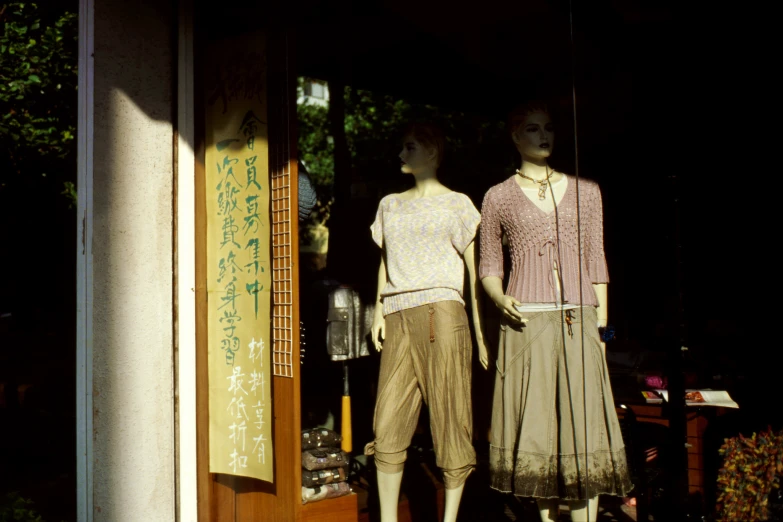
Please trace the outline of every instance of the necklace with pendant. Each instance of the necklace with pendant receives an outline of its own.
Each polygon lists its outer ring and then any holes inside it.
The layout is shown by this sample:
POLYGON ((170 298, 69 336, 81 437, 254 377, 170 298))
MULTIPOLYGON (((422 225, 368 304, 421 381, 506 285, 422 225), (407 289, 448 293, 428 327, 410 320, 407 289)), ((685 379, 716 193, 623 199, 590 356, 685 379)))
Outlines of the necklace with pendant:
POLYGON ((535 179, 525 175, 520 169, 516 169, 516 174, 535 183, 539 184, 538 193, 538 198, 542 201, 546 199, 546 193, 550 178, 554 172, 554 170, 550 171, 547 168, 547 175, 544 179, 540 180, 535 179))

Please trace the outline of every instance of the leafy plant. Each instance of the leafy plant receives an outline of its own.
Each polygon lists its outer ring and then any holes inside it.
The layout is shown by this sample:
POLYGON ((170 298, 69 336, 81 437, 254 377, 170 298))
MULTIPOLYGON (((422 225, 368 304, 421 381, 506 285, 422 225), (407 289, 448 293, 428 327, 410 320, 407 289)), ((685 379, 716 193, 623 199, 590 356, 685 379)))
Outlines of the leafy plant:
POLYGON ((779 478, 783 473, 783 431, 775 433, 770 428, 749 438, 741 436, 725 439, 719 453, 724 456, 724 466, 719 470, 718 481, 717 522, 759 521, 767 519, 769 498, 772 488, 779 488, 779 478))
MULTIPOLYGON (((43 10, 36 3, 13 2, 0 6, 0 21, 3 29, 0 35, 0 151, 0 190, 26 176, 62 175, 69 167, 67 160, 74 161, 77 111, 77 39, 78 29, 77 14, 59 9, 43 10)), ((64 189, 63 194, 72 199, 74 194, 62 178, 52 176, 64 189)))
POLYGON ((5 498, 0 498, 0 522, 43 522, 43 519, 31 507, 32 501, 24 498, 16 492, 6 493, 5 498))

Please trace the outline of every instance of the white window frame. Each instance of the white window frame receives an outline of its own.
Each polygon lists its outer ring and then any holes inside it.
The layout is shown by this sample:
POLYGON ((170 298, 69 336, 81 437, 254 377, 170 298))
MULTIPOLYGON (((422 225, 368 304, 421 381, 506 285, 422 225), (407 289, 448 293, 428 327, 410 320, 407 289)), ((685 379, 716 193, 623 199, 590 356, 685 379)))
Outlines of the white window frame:
POLYGON ((77 164, 77 221, 76 306, 76 446, 77 490, 77 521, 82 522, 92 522, 93 518, 93 374, 93 338, 92 334, 93 318, 93 263, 92 250, 93 228, 93 133, 94 109, 94 0, 79 0, 78 71, 77 164))
POLYGON ((194 68, 193 49, 194 45, 193 6, 192 0, 180 0, 179 8, 177 111, 176 206, 177 225, 176 230, 176 253, 175 308, 177 312, 175 382, 177 406, 175 419, 177 439, 176 444, 177 520, 181 522, 198 522, 196 386, 196 339, 195 194, 194 68))

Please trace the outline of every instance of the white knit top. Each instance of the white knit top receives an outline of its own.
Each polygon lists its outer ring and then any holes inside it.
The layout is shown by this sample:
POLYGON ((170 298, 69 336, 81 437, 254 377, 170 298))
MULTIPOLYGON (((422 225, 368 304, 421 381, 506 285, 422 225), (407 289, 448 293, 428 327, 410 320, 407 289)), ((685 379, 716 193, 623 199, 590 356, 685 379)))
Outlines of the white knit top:
POLYGON ((373 240, 385 251, 387 284, 381 293, 384 315, 405 309, 440 301, 455 300, 463 304, 464 263, 462 254, 475 237, 480 220, 480 214, 467 196, 456 192, 414 199, 403 199, 396 193, 381 199, 375 220, 371 227, 373 240))

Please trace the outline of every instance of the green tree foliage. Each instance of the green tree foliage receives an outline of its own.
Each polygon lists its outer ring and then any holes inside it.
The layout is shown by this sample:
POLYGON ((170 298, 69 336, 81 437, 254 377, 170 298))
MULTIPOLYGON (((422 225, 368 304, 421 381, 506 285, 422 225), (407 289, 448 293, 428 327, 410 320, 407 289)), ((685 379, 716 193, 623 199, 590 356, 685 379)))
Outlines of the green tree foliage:
MULTIPOLYGON (((401 148, 401 131, 407 123, 417 120, 431 121, 441 125, 447 140, 446 160, 438 175, 454 190, 465 190, 477 184, 470 178, 494 171, 500 181, 510 168, 513 173, 514 153, 504 129, 503 122, 480 115, 428 104, 414 104, 395 96, 349 87, 345 87, 345 133, 351 160, 351 172, 334 173, 334 141, 329 134, 329 120, 328 107, 312 103, 300 103, 297 108, 298 122, 298 151, 318 191, 319 205, 313 216, 313 223, 325 223, 329 215, 328 210, 334 198, 333 189, 335 176, 350 176, 354 179, 368 181, 382 194, 406 181, 399 174, 398 154, 401 148)), ((302 95, 305 79, 299 78, 299 88, 302 95)))
POLYGON ((508 140, 504 133, 504 123, 489 118, 485 115, 470 113, 457 109, 428 104, 415 104, 391 95, 347 87, 345 127, 352 160, 352 168, 360 171, 360 178, 374 172, 370 177, 400 180, 398 155, 401 149, 402 131, 407 124, 414 121, 425 121, 435 123, 443 130, 446 140, 445 158, 438 174, 442 181, 453 189, 462 191, 467 187, 466 178, 475 176, 477 172, 490 166, 505 165, 506 156, 486 153, 498 145, 505 150, 508 140))
POLYGON ((49 177, 69 197, 75 196, 73 182, 67 179, 74 173, 77 105, 76 91, 77 83, 78 24, 76 14, 68 11, 40 8, 36 3, 14 2, 0 6, 0 20, 4 29, 0 40, 0 141, 2 145, 0 176, 0 190, 6 190, 24 177, 49 177))
MULTIPOLYGON (((301 103, 297 106, 298 126, 298 143, 299 157, 306 166, 312 181, 319 186, 331 186, 334 179, 334 143, 328 132, 328 107, 312 103, 301 103)), ((304 78, 299 78, 300 92, 304 82, 304 78)))
POLYGON ((0 522, 44 522, 41 517, 32 507, 33 502, 20 496, 17 492, 11 492, 0 498, 0 522))
POLYGON ((346 107, 345 126, 348 145, 352 160, 352 167, 361 171, 379 169, 383 165, 399 166, 397 155, 399 153, 401 136, 397 136, 405 124, 413 118, 414 106, 404 100, 385 94, 378 94, 365 90, 346 87, 345 98, 346 107))
MULTIPOLYGON (((307 222, 303 224, 300 240, 308 243, 312 238, 313 227, 328 222, 330 208, 333 202, 334 164, 334 140, 329 134, 329 128, 328 107, 314 103, 298 103, 297 108, 298 139, 297 148, 300 160, 304 165, 316 191, 317 197, 316 205, 307 222)), ((298 95, 303 95, 305 78, 298 78, 298 95)))

